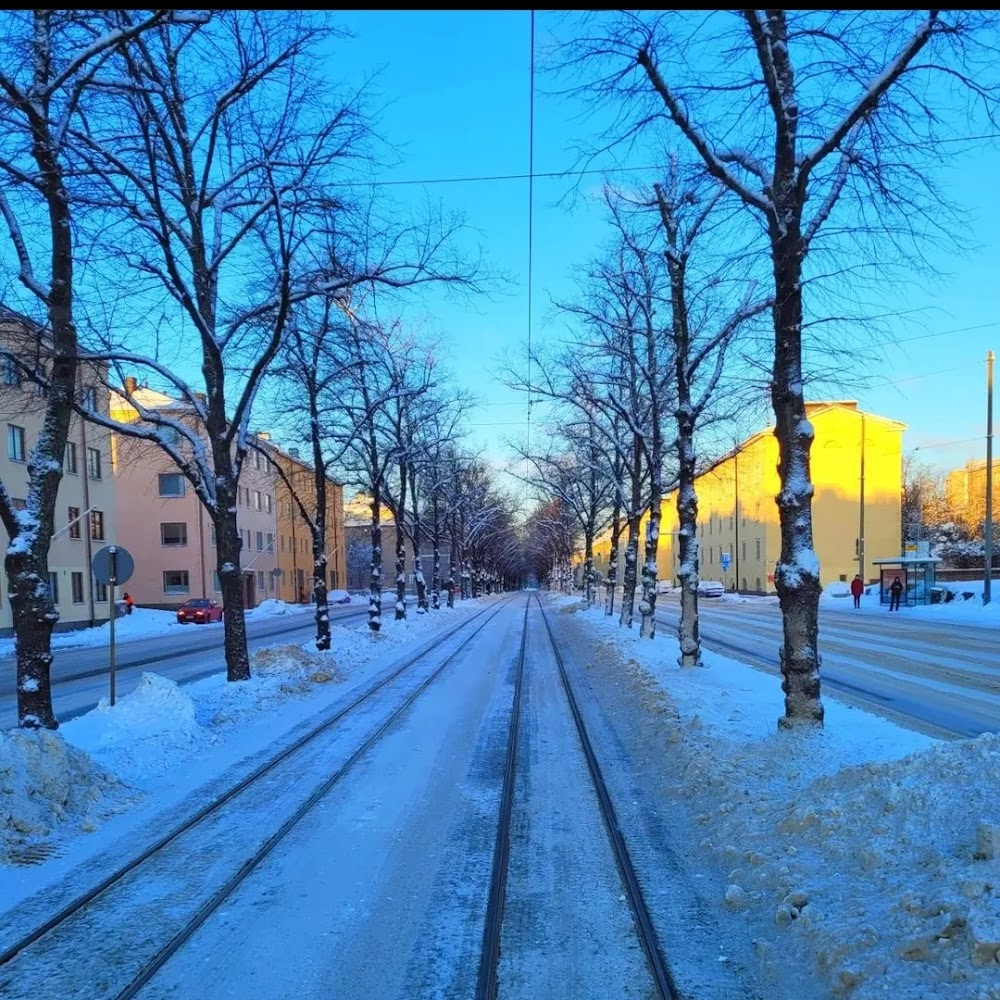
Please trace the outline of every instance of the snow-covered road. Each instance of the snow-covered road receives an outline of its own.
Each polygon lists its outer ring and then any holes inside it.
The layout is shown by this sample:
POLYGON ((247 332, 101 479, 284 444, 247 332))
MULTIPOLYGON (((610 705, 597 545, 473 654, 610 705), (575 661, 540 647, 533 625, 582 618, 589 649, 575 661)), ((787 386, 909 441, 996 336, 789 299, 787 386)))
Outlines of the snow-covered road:
MULTIPOLYGON (((885 615, 853 614, 847 606, 843 611, 823 610, 820 621, 820 646, 823 659, 822 674, 828 693, 939 735, 971 736, 1000 730, 1000 652, 997 629, 932 622, 885 615)), ((709 648, 776 673, 782 624, 777 608, 771 604, 700 601, 701 638, 709 648)), ((657 601, 659 628, 675 629, 679 611, 677 600, 662 596, 657 601)))

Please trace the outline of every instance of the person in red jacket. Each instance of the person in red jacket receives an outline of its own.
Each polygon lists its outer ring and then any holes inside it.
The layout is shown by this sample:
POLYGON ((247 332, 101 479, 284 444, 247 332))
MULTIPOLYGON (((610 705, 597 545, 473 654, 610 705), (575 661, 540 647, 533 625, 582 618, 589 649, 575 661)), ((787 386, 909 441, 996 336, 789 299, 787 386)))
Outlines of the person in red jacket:
POLYGON ((850 590, 853 598, 854 608, 860 608, 860 598, 864 591, 864 585, 860 575, 856 575, 852 582, 851 581, 850 590))

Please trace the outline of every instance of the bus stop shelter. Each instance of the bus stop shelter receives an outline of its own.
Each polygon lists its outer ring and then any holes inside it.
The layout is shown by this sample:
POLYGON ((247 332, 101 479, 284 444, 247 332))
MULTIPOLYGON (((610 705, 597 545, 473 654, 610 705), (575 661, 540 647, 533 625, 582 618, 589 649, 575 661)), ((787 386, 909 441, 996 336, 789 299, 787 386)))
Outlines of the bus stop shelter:
POLYGON ((871 562, 880 568, 880 604, 888 605, 890 600, 889 589, 897 575, 904 587, 901 603, 910 606, 924 605, 931 603, 931 595, 936 583, 936 567, 940 559, 924 555, 912 555, 909 554, 888 559, 875 559, 871 562))

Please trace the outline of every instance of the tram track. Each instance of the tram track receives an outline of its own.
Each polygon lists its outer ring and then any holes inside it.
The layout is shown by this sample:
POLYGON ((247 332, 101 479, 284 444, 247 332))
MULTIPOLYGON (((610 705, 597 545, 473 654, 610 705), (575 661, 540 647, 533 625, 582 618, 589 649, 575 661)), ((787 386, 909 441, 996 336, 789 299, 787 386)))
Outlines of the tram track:
MULTIPOLYGON (((534 600, 543 623, 550 650, 557 666, 559 681, 571 714, 574 728, 617 868, 623 892, 632 913, 634 929, 642 948, 656 995, 661 1000, 681 1000, 660 942, 601 768, 580 709, 557 641, 540 599, 535 595, 534 600)), ((517 745, 521 737, 520 729, 527 665, 528 622, 532 599, 529 595, 525 608, 524 623, 516 676, 501 794, 489 896, 486 910, 476 994, 477 1000, 495 1000, 500 995, 499 968, 503 947, 507 876, 512 846, 510 832, 517 805, 514 792, 518 763, 517 745)))
POLYGON ((95 936, 93 929, 107 919, 109 902, 112 917, 122 919, 110 896, 119 891, 126 899, 148 867, 152 879, 157 865, 181 867, 186 864, 185 840, 191 835, 207 833, 204 827, 229 817, 231 811, 238 817, 242 798, 248 791, 259 789, 267 779, 281 783, 282 770, 310 749, 340 721, 363 706, 378 707, 373 698, 463 630, 467 631, 457 645, 383 718, 372 727, 344 761, 314 787, 271 832, 244 857, 233 861, 233 870, 206 893, 196 906, 165 939, 149 940, 138 929, 136 946, 148 952, 108 992, 87 995, 114 996, 119 1000, 134 997, 263 862, 307 814, 345 777, 359 760, 378 743, 413 703, 511 602, 507 601, 489 606, 421 646, 419 650, 363 690, 347 704, 319 722, 237 782, 170 829, 143 850, 0 951, 0 995, 14 995, 19 963, 54 957, 47 943, 58 951, 58 934, 110 948, 106 935, 95 936), (74 926, 86 933, 74 937, 74 926))

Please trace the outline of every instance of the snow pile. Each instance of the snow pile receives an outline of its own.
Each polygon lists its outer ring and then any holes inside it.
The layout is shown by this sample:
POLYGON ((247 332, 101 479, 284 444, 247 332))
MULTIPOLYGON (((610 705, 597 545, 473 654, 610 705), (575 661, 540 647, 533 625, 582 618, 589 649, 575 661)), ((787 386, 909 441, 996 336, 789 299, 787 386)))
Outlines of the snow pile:
POLYGON ((172 761, 183 757, 201 745, 203 736, 196 717, 196 706, 190 695, 173 681, 154 673, 144 672, 135 689, 116 701, 113 708, 105 697, 96 708, 62 727, 66 738, 77 746, 87 749, 106 767, 128 783, 135 783, 152 771, 161 772, 170 767, 172 761))
POLYGON ((847 582, 835 581, 824 586, 822 592, 822 597, 827 598, 846 598, 851 596, 850 586, 847 582))
POLYGON ((641 683, 658 685, 661 697, 650 704, 675 716, 680 765, 675 790, 703 831, 701 857, 716 864, 714 899, 749 920, 755 946, 765 968, 804 971, 833 995, 862 1000, 889 997, 917 1000, 938 996, 966 1000, 1000 1000, 1000 799, 1000 733, 943 744, 879 718, 826 699, 827 725, 820 731, 778 732, 775 721, 783 712, 778 679, 707 651, 703 653, 707 669, 682 671, 676 666, 678 647, 672 636, 643 642, 593 611, 582 619, 620 652, 641 683))
MULTIPOLYGON (((1000 580, 995 581, 993 599, 989 605, 982 605, 983 579, 973 580, 940 582, 935 586, 944 592, 945 596, 941 603, 903 607, 898 614, 902 616, 944 623, 954 623, 994 628, 1000 626, 1000 580)), ((825 588, 821 597, 821 608, 853 613, 887 615, 888 604, 881 604, 879 584, 867 584, 861 600, 861 609, 854 609, 851 602, 845 602, 836 588, 848 586, 841 583, 832 583, 825 588)))
POLYGON ((264 617, 280 615, 285 615, 300 610, 302 606, 291 605, 280 599, 266 599, 255 608, 246 612, 247 616, 260 617, 264 617))
POLYGON ((69 744, 58 734, 48 731, 11 730, 0 734, 0 863, 17 863, 28 845, 39 846, 43 839, 91 831, 111 815, 126 808, 134 798, 118 780, 83 751, 69 744))

